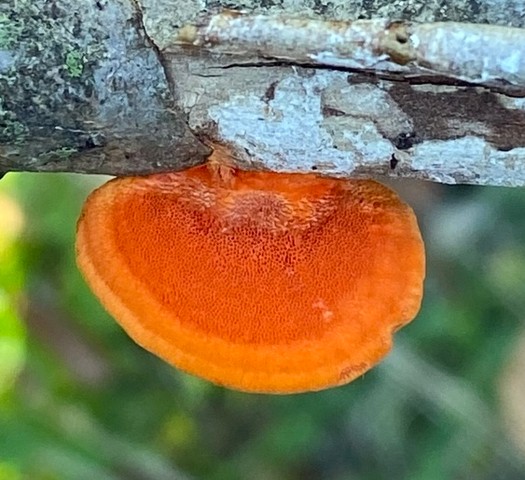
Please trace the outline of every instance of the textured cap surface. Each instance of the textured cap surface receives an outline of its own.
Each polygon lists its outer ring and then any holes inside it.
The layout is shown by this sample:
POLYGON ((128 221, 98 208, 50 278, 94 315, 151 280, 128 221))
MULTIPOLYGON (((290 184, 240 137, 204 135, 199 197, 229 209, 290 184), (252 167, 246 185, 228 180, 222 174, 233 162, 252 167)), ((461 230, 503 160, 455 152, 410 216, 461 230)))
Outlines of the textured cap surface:
POLYGON ((230 179, 221 179, 206 165, 181 172, 111 180, 89 196, 78 224, 77 259, 85 278, 102 303, 137 343, 179 368, 220 384, 245 391, 283 393, 317 390, 349 382, 373 366, 390 350, 393 331, 414 318, 420 306, 424 273, 424 248, 414 214, 390 189, 374 181, 333 179, 310 175, 235 171, 230 179))

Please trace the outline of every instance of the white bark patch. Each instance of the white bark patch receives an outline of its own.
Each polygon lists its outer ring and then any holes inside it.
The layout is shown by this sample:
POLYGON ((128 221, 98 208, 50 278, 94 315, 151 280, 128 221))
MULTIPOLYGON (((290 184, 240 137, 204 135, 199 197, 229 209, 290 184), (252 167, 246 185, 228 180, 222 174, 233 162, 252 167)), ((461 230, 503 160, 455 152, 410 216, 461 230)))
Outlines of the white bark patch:
POLYGON ((274 98, 266 103, 259 95, 233 95, 225 102, 211 106, 209 110, 210 117, 217 125, 220 139, 243 149, 250 155, 263 162, 267 168, 275 170, 311 171, 313 167, 329 174, 342 174, 356 169, 360 164, 367 163, 387 162, 395 148, 379 133, 374 122, 374 112, 366 113, 362 101, 368 101, 378 109, 384 109, 385 113, 395 114, 394 108, 385 101, 385 92, 370 86, 365 88, 347 87, 345 101, 337 104, 347 115, 327 118, 323 115, 322 95, 330 95, 333 85, 345 83, 346 74, 335 72, 320 72, 309 78, 293 75, 284 78, 276 87, 274 98), (361 101, 361 108, 352 109, 352 101, 357 99, 356 105, 361 101), (364 96, 362 90, 368 90, 364 96))
POLYGON ((503 80, 511 84, 519 86, 525 86, 525 30, 486 25, 465 24, 450 22, 449 23, 415 24, 411 34, 411 40, 416 50, 416 63, 422 67, 426 67, 438 73, 476 83, 491 85, 503 80))
POLYGON ((466 137, 455 140, 439 141, 427 141, 414 147, 412 152, 410 161, 412 169, 424 172, 429 180, 452 184, 463 183, 485 184, 489 182, 493 185, 525 186, 525 148, 516 148, 506 152, 496 150, 483 139, 475 137, 466 137))

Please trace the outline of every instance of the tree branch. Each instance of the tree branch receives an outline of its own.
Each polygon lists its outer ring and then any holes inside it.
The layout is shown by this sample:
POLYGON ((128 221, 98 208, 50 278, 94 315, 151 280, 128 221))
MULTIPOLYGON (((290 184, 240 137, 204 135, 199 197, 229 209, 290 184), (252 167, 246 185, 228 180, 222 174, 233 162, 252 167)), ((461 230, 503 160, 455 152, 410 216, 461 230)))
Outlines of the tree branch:
POLYGON ((295 11, 281 7, 263 8, 253 2, 244 15, 209 12, 204 1, 144 0, 80 3, 19 0, 14 7, 0 7, 0 86, 0 170, 66 171, 119 174, 136 174, 180 169, 203 162, 210 150, 202 143, 225 143, 233 150, 236 162, 243 167, 318 173, 340 176, 400 176, 450 183, 525 186, 525 29, 458 23, 416 23, 444 20, 521 25, 518 20, 525 18, 525 0, 513 2, 513 9, 469 10, 469 2, 457 2, 445 14, 424 2, 391 2, 376 0, 367 12, 331 10, 329 5, 313 10, 308 0, 295 11), (377 16, 409 19, 396 22, 381 20, 377 16), (351 21, 359 15, 371 20, 351 21))

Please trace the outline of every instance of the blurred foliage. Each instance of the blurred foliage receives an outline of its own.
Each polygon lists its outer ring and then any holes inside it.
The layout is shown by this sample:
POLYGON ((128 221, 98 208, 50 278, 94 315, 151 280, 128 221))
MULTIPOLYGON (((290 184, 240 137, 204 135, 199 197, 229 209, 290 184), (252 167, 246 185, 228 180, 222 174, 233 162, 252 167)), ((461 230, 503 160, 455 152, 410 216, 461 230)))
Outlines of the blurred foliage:
POLYGON ((295 480, 304 479, 359 480, 525 479, 525 462, 507 438, 499 398, 499 380, 525 320, 525 191, 510 189, 418 185, 413 201, 419 214, 428 252, 428 275, 424 304, 418 319, 397 334, 394 350, 385 362, 348 386, 322 392, 288 396, 252 395, 229 391, 176 371, 135 345, 104 311, 85 285, 74 263, 75 224, 84 198, 101 180, 93 177, 35 174, 8 174, 0 183, 0 480, 168 479, 253 480, 295 480))

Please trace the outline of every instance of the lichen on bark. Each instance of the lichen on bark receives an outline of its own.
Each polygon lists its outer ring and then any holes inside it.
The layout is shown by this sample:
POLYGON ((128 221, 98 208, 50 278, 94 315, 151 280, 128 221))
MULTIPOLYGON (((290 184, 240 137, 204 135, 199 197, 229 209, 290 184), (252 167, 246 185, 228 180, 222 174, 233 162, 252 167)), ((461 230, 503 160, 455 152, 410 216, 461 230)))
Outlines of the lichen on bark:
MULTIPOLYGON (((193 145, 189 153, 199 153, 199 146, 180 117, 170 112, 170 94, 163 70, 155 50, 141 29, 139 13, 127 1, 73 3, 62 0, 19 0, 13 4, 0 7, 0 170, 54 170, 56 164, 64 161, 64 151, 73 170, 117 174, 120 164, 128 164, 128 170, 140 172, 151 167, 148 155, 154 156, 159 168, 172 160, 172 151, 181 145, 193 145)), ((180 159, 182 163, 190 160, 187 152, 180 159)))

